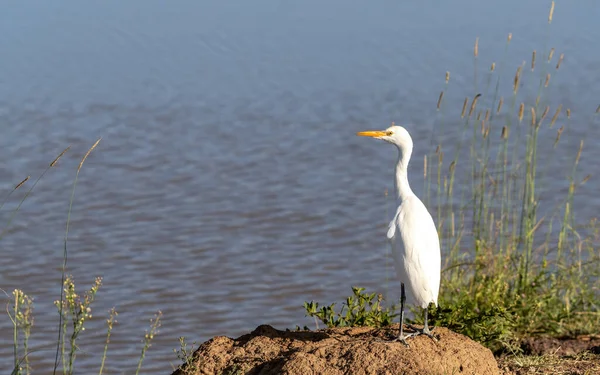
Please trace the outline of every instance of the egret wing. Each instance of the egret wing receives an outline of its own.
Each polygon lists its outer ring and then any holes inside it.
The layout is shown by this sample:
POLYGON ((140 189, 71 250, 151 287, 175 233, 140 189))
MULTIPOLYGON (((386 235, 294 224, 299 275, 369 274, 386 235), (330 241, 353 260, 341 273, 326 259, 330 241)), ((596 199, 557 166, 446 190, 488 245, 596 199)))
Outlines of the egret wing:
POLYGON ((394 218, 389 226, 387 235, 391 242, 395 266, 400 280, 404 283, 408 301, 425 308, 431 301, 436 304, 439 291, 441 261, 440 254, 439 239, 435 225, 431 216, 424 205, 417 197, 413 196, 401 203, 394 218))

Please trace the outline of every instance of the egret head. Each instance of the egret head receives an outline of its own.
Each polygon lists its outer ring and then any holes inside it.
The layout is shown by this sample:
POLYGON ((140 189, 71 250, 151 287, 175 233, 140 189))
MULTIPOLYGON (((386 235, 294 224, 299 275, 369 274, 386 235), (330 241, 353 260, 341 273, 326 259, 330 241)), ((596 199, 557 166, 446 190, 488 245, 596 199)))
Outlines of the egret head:
POLYGON ((400 150, 405 151, 412 151, 413 144, 412 139, 407 130, 400 126, 393 125, 388 128, 384 130, 380 131, 365 131, 356 133, 359 136, 365 136, 383 140, 389 143, 396 145, 400 150))

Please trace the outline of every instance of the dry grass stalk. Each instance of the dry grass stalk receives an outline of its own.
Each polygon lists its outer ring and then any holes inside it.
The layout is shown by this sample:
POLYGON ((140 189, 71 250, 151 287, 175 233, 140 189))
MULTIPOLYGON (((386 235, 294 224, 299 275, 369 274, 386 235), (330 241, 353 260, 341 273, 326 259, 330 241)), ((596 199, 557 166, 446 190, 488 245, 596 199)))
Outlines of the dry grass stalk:
POLYGON ((59 159, 69 150, 71 146, 69 146, 63 150, 50 164, 50 168, 51 167, 55 166, 59 159))
POLYGON ((508 128, 505 126, 503 126, 501 136, 502 139, 507 139, 508 137, 508 128))
POLYGON ((461 118, 464 118, 466 110, 466 109, 468 102, 468 98, 465 98, 462 109, 461 114, 461 118))
POLYGON ((556 2, 552 1, 550 10, 548 19, 548 23, 551 23, 552 21, 553 15, 555 4, 555 3, 556 2))
POLYGON ((477 37, 475 41, 474 48, 474 57, 477 58, 478 56, 478 45, 479 37, 477 37))
POLYGON ((501 97, 499 101, 499 103, 497 109, 497 114, 499 114, 501 110, 503 103, 503 97, 501 97))
POLYGON ((549 53, 548 58, 548 60, 546 61, 550 62, 554 54, 555 50, 554 46, 553 49, 552 47, 549 53))
POLYGON ((441 103, 444 95, 444 91, 441 91, 441 92, 438 99, 437 104, 437 108, 439 111, 441 103))
POLYGON ((584 143, 584 142, 583 138, 580 142, 580 146, 576 157, 575 164, 576 165, 578 165, 581 155, 584 143))
POLYGON ((556 146, 556 145, 560 139, 562 133, 564 129, 564 127, 562 126, 558 129, 557 134, 557 136, 554 143, 554 146, 556 146))
POLYGON ((480 93, 476 95, 475 96, 471 105, 470 110, 468 116, 470 117, 475 109, 477 102, 478 98, 482 95, 480 93))
POLYGON ((536 50, 533 50, 532 55, 531 66, 531 70, 533 71, 535 66, 536 54, 536 50))
POLYGON ((30 178, 30 176, 27 176, 27 177, 15 186, 14 190, 16 190, 26 183, 30 178))
POLYGON ((489 120, 490 114, 490 110, 488 109, 486 109, 485 116, 485 121, 488 122, 489 120))
POLYGON ((521 103, 520 105, 518 114, 519 122, 522 122, 523 117, 524 113, 524 109, 525 107, 524 103, 521 103))
POLYGON ((425 153, 424 158, 424 178, 428 177, 427 176, 427 156, 425 153))
POLYGON ((449 81, 450 77, 450 73, 448 70, 445 75, 445 79, 446 85, 449 81))
POLYGON ((534 126, 536 125, 536 112, 534 107, 531 107, 531 125, 534 126))
POLYGON ((546 107, 540 119, 540 122, 545 119, 545 118, 549 111, 549 106, 546 106, 546 107))
POLYGON ((571 110, 569 108, 566 110, 567 118, 570 119, 571 114, 571 110))
POLYGON ((514 80, 513 91, 515 95, 518 91, 522 66, 519 66, 517 70, 515 75, 514 80))
POLYGON ((548 87, 550 78, 551 75, 549 74, 551 73, 547 73, 544 86, 547 87, 548 87))
POLYGON ((477 114, 477 118, 476 116, 477 121, 480 121, 481 119, 481 112, 480 110, 477 114))
POLYGON ((586 183, 591 177, 591 174, 587 174, 589 175, 586 175, 584 179, 580 182, 580 185, 582 185, 586 183))
POLYGON ((490 70, 492 72, 496 71, 495 70, 495 63, 494 61, 491 65, 490 70))
POLYGON ((507 37, 507 43, 509 43, 512 39, 512 33, 509 33, 507 37))
POLYGON ((559 57, 559 59, 556 66, 556 69, 559 69, 562 62, 564 58, 564 53, 560 53, 562 54, 559 57))
POLYGON ((559 105, 559 106, 556 111, 551 121, 550 127, 551 129, 554 125, 562 109, 562 105, 559 105))
POLYGON ((102 138, 100 137, 86 153, 80 162, 78 167, 77 172, 79 172, 83 164, 89 155, 97 146, 101 140, 102 138))

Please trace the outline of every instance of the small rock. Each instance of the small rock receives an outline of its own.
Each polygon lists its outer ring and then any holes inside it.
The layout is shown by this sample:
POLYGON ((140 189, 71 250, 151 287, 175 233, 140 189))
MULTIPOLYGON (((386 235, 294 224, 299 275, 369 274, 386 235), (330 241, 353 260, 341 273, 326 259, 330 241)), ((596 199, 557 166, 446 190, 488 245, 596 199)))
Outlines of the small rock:
MULTIPOLYGON (((279 331, 268 325, 261 325, 252 332, 235 339, 218 336, 202 344, 194 354, 193 362, 188 367, 182 366, 171 375, 228 374, 267 375, 276 374, 321 374, 332 375, 353 374, 362 375, 379 374, 457 374, 498 375, 499 371, 497 363, 491 351, 463 335, 458 334, 442 327, 437 327, 433 332, 438 339, 437 343, 425 335, 407 339, 410 346, 406 347, 401 343, 388 341, 389 329, 359 328, 335 328, 316 331, 301 331, 297 332, 279 331)), ((398 325, 394 325, 392 333, 397 333, 398 325)))

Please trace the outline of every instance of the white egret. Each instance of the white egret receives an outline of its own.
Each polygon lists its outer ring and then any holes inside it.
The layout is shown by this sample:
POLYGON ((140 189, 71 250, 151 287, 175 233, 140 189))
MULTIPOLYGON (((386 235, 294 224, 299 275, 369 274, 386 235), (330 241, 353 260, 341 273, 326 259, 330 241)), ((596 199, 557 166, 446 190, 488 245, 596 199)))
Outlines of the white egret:
POLYGON ((401 284, 401 303, 400 332, 397 339, 407 346, 406 339, 420 334, 424 334, 434 339, 428 324, 428 316, 427 309, 430 303, 437 304, 440 283, 441 261, 439 237, 432 217, 423 203, 412 191, 408 181, 407 170, 413 147, 413 142, 407 130, 400 126, 392 126, 382 131, 364 131, 356 134, 383 140, 396 146, 398 150, 395 184, 399 206, 388 228, 387 237, 391 243, 392 253, 397 274, 401 284), (424 326, 422 330, 415 329, 414 333, 404 335, 404 307, 405 303, 415 304, 424 309, 424 326))

